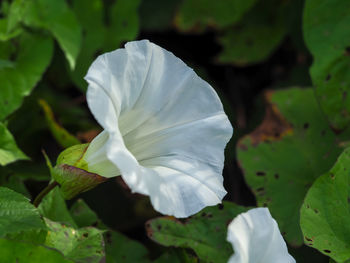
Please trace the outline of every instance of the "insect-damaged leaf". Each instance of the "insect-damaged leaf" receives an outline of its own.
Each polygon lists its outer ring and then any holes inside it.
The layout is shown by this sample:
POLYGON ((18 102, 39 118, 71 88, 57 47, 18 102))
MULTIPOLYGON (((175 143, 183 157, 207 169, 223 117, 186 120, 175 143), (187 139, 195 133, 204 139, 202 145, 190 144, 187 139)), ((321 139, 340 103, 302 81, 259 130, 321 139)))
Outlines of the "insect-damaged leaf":
POLYGON ((301 210, 301 225, 304 236, 304 240, 306 244, 317 249, 322 253, 332 258, 337 262, 344 262, 350 259, 350 219, 349 192, 350 150, 348 147, 340 156, 331 170, 317 179, 308 192, 301 210))
POLYGON ((215 207, 209 207, 205 209, 183 222, 171 217, 162 217, 151 220, 146 223, 147 235, 153 240, 165 246, 172 246, 193 249, 199 258, 205 262, 227 262, 229 257, 233 254, 232 245, 226 242, 227 226, 234 217, 241 213, 246 211, 247 209, 225 201, 223 204, 215 207))
POLYGON ((276 219, 285 238, 292 245, 302 245, 302 235, 299 223, 299 211, 306 193, 315 179, 328 170, 333 164, 341 150, 337 143, 337 137, 329 127, 319 108, 312 89, 291 88, 286 90, 266 93, 267 101, 266 117, 262 124, 254 131, 240 140, 237 147, 238 159, 248 184, 256 196, 259 206, 269 206, 272 216, 276 219))
POLYGON ((350 98, 349 94, 350 90, 350 36, 349 32, 350 16, 350 1, 334 0, 309 0, 305 2, 303 23, 304 41, 315 59, 310 71, 313 83, 315 87, 316 95, 323 110, 327 116, 329 121, 334 128, 341 130, 347 127, 350 123, 350 98))
POLYGON ((45 245, 57 249, 63 253, 67 258, 72 260, 77 263, 84 263, 88 262, 93 263, 97 263, 102 262, 102 260, 105 256, 104 250, 103 231, 92 227, 88 227, 77 229, 72 228, 60 223, 55 222, 45 219, 45 221, 49 229, 48 234, 46 238, 45 245))

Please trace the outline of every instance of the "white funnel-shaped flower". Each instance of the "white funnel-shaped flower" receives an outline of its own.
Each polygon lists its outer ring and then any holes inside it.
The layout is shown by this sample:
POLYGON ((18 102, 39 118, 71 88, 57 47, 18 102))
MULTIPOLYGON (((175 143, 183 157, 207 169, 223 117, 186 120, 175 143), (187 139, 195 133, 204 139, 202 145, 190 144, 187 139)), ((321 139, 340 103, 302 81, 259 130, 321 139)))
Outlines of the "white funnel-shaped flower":
POLYGON ((268 209, 269 208, 255 208, 239 215, 229 224, 227 239, 233 246, 234 251, 234 255, 229 259, 228 263, 294 263, 296 262, 292 256, 288 252, 286 244, 280 232, 276 221, 272 217, 268 209))
POLYGON ((166 50, 146 40, 127 43, 124 48, 99 56, 92 64, 85 78, 89 84, 87 94, 88 105, 95 118, 105 130, 91 142, 84 157, 89 171, 105 177, 121 176, 133 192, 149 195, 155 209, 161 213, 178 217, 186 217, 200 211, 203 207, 220 203, 226 192, 223 186, 222 172, 224 161, 224 149, 232 134, 232 128, 215 90, 182 61, 166 50))

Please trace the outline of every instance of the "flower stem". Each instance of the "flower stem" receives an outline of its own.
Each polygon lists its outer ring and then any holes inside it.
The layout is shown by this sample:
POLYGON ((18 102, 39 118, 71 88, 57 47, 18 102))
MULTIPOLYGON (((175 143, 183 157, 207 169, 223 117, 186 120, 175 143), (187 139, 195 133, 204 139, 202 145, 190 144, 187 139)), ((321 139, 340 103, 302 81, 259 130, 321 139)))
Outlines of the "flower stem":
POLYGON ((57 186, 60 185, 55 181, 54 181, 51 183, 39 193, 35 199, 34 198, 33 205, 36 207, 38 207, 42 200, 45 196, 46 195, 53 189, 57 186))

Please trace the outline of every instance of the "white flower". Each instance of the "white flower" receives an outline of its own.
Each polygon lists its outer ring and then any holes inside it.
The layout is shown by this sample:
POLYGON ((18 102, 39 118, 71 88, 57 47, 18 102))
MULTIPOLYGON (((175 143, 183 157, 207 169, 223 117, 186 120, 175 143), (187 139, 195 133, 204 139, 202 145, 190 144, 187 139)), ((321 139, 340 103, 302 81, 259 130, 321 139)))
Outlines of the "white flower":
POLYGON ((224 149, 232 134, 232 129, 218 96, 210 85, 199 77, 182 61, 169 52, 147 40, 126 43, 125 48, 99 56, 92 64, 85 78, 89 84, 87 94, 88 105, 95 118, 105 130, 91 142, 84 157, 88 170, 106 177, 121 176, 133 192, 149 195, 154 208, 161 213, 178 217, 186 217, 200 211, 203 207, 220 203, 226 192, 223 186, 222 172, 224 161, 224 149))
POLYGON ((272 217, 268 209, 269 208, 255 208, 239 215, 229 224, 227 239, 233 245, 234 255, 229 259, 228 263, 295 263, 295 260, 288 252, 286 244, 280 232, 276 221, 272 217))

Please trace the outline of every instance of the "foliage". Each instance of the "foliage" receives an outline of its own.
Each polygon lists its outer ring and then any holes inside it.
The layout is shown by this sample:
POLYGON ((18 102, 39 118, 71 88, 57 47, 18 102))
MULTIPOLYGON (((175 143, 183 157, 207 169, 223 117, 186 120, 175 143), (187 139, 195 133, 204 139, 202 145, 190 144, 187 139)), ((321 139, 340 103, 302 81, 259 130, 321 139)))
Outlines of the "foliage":
POLYGON ((322 5, 317 1, 306 1, 304 12, 304 31, 305 41, 314 58, 314 62, 310 70, 311 75, 315 89, 316 95, 322 108, 334 129, 342 130, 348 126, 350 119, 350 102, 348 96, 349 88, 349 77, 350 49, 349 45, 350 37, 347 31, 350 21, 350 3, 346 1, 322 1, 322 5))
POLYGON ((232 248, 230 244, 226 242, 226 223, 239 214, 246 211, 246 209, 225 201, 224 204, 217 207, 211 207, 204 209, 200 212, 187 220, 186 222, 182 222, 170 217, 159 218, 151 220, 146 224, 147 233, 149 237, 158 243, 167 246, 173 246, 193 249, 201 261, 210 262, 226 262, 232 253, 232 248))
POLYGON ((321 174, 327 171, 333 164, 341 150, 337 143, 337 137, 329 127, 319 108, 312 89, 293 88, 286 90, 266 93, 267 101, 267 106, 265 118, 262 124, 248 136, 242 138, 238 144, 238 159, 246 177, 247 182, 256 196, 258 203, 262 206, 268 206, 273 216, 278 220, 281 231, 285 232, 285 237, 291 244, 299 245, 303 242, 299 225, 299 210, 308 189, 315 179, 321 174), (303 101, 302 106, 297 103, 303 101))
POLYGON ((4 187, 0 187, 0 236, 5 236, 8 234, 24 231, 39 230, 45 229, 45 225, 40 216, 38 211, 30 204, 28 199, 20 194, 13 191, 9 189, 4 187))
POLYGON ((301 210, 301 226, 303 231, 305 243, 310 246, 314 247, 323 253, 329 256, 337 262, 345 262, 350 259, 349 236, 350 230, 348 226, 350 217, 349 210, 349 177, 348 175, 350 167, 350 150, 348 147, 339 157, 337 161, 330 171, 319 177, 314 183, 308 192, 301 210))
POLYGON ((292 254, 298 262, 350 262, 349 202, 350 134, 349 70, 350 66, 350 2, 338 0, 216 0, 91 0, 88 4, 83 0, 5 0, 0 2, 0 262, 148 262, 162 263, 193 262, 226 262, 234 252, 230 243, 226 242, 227 226, 233 218, 251 206, 267 206, 276 220, 292 254), (86 106, 85 92, 88 85, 84 78, 91 63, 101 54, 122 47, 125 42, 142 38, 148 38, 179 56, 215 88, 223 101, 225 110, 235 129, 234 137, 226 150, 224 181, 228 194, 222 206, 208 207, 188 218, 159 217, 146 197, 131 193, 121 178, 106 180, 84 171, 86 165, 81 158, 88 144, 101 130, 86 106), (53 179, 61 184, 45 196, 37 208, 30 201, 53 179), (42 154, 43 149, 56 164, 48 169, 42 154), (75 198, 76 193, 89 190, 75 198))

